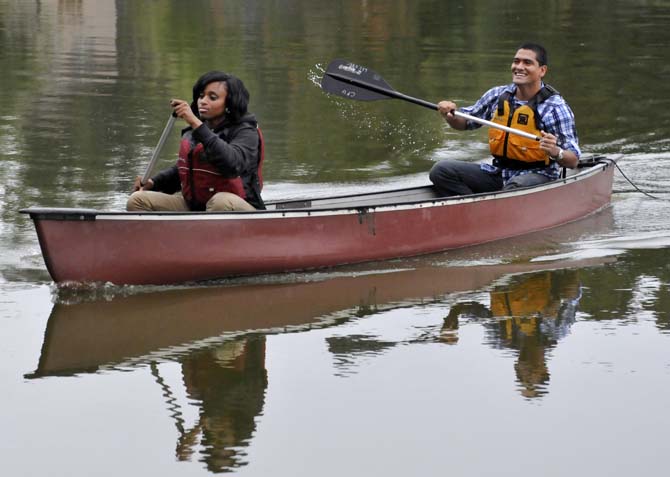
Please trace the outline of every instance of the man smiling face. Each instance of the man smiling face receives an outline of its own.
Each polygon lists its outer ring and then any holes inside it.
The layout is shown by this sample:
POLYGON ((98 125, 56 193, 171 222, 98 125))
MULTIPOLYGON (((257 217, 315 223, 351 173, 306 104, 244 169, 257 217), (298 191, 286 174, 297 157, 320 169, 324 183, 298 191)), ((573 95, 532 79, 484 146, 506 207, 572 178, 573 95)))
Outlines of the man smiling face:
POLYGON ((540 65, 535 52, 529 49, 519 49, 515 55, 511 66, 512 76, 512 81, 521 89, 526 89, 530 92, 535 91, 540 89, 542 79, 547 71, 547 65, 540 65))

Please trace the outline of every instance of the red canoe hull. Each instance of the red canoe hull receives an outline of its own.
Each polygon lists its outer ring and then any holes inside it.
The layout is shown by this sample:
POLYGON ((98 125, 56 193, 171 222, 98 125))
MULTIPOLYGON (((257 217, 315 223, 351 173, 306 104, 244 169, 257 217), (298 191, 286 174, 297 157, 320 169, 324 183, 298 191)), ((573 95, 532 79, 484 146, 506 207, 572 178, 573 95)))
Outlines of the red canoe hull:
POLYGON ((608 161, 567 178, 539 187, 509 192, 405 203, 356 206, 356 196, 351 196, 351 207, 343 197, 340 207, 303 209, 291 208, 245 213, 148 213, 106 212, 71 209, 26 209, 34 221, 46 265, 55 282, 111 282, 117 284, 168 284, 233 276, 302 270, 424 254, 493 241, 565 224, 597 211, 610 203, 614 165, 608 161))

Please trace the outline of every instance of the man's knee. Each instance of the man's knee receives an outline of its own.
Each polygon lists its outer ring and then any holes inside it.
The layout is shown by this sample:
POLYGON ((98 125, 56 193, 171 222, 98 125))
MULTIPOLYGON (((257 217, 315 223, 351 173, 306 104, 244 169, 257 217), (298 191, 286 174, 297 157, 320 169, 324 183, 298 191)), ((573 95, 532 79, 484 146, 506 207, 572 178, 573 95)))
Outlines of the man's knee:
POLYGON ((531 173, 519 175, 511 179, 504 185, 503 190, 507 190, 538 185, 545 183, 551 180, 550 178, 541 174, 531 173))
POLYGON ((448 160, 442 160, 435 164, 434 164, 429 173, 429 177, 430 181, 434 184, 438 183, 448 177, 455 177, 454 168, 452 162, 448 160))
POLYGON ((429 173, 429 178, 431 182, 435 183, 441 174, 441 162, 437 162, 439 163, 434 164, 430 170, 429 173))

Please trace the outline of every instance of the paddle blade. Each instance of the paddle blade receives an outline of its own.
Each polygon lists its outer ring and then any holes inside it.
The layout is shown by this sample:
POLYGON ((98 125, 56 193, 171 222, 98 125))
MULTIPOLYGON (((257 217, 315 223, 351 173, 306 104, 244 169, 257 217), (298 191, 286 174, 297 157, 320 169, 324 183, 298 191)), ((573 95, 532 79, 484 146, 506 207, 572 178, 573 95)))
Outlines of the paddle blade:
POLYGON ((321 81, 321 86, 324 91, 343 97, 350 99, 365 101, 370 101, 388 99, 395 96, 392 88, 383 78, 373 71, 367 68, 345 60, 338 59, 332 61, 328 66, 324 75, 321 81))

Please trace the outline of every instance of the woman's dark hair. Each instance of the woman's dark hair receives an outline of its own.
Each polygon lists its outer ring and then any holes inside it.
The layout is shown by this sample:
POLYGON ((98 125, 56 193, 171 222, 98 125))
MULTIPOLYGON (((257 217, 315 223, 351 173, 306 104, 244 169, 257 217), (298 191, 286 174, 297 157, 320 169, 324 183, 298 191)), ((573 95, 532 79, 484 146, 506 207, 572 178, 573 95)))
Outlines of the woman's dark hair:
POLYGON ((537 43, 527 42, 519 46, 518 49, 522 49, 531 50, 535 52, 537 60, 540 66, 548 65, 548 54, 545 48, 541 45, 537 43))
POLYGON ((196 82, 193 87, 193 101, 191 104, 191 108, 195 115, 199 117, 197 102, 200 95, 203 92, 207 85, 213 82, 225 82, 227 89, 227 94, 225 102, 226 116, 229 121, 233 123, 238 123, 242 117, 246 114, 250 96, 248 91, 240 79, 232 75, 219 71, 211 71, 202 75, 196 82))

